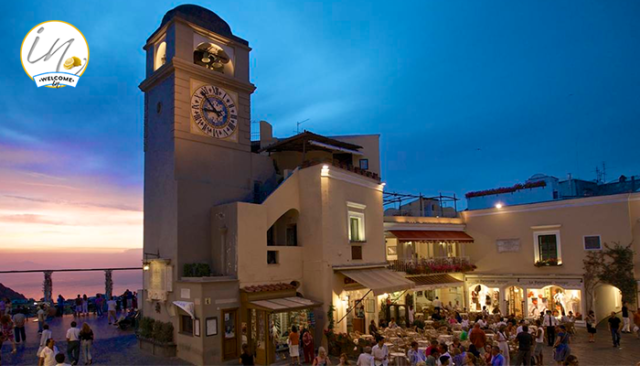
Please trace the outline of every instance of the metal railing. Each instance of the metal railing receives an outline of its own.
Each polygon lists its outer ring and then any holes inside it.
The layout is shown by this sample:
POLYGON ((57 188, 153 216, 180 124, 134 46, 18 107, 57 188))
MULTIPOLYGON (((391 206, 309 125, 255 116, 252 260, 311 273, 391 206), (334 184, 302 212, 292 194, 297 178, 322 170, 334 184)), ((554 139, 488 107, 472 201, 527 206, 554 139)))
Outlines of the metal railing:
POLYGON ((443 257, 421 258, 410 260, 398 260, 388 261, 388 268, 398 272, 404 272, 409 275, 416 274, 450 273, 459 272, 469 272, 475 270, 476 266, 472 264, 469 257, 465 256, 461 256, 459 257, 443 257))

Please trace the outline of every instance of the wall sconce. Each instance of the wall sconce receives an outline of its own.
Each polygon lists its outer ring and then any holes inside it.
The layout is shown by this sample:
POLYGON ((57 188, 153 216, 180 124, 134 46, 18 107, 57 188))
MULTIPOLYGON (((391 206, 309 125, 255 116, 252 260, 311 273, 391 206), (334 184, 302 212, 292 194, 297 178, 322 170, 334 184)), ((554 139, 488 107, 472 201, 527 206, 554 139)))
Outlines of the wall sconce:
POLYGON ((143 270, 145 271, 149 271, 150 267, 151 266, 147 263, 144 263, 143 266, 143 270))

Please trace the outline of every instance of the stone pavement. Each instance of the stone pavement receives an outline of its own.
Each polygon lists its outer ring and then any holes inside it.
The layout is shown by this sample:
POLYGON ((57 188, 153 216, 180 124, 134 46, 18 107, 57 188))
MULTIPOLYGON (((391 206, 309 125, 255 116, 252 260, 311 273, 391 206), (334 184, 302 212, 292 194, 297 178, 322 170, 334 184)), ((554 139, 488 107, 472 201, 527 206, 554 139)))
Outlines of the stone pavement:
MULTIPOLYGON (((132 331, 122 331, 115 327, 107 325, 106 317, 97 318, 92 315, 87 317, 80 317, 76 320, 80 327, 84 321, 88 322, 94 331, 95 340, 92 352, 95 365, 190 365, 179 359, 168 359, 146 353, 139 350, 136 338, 132 331)), ((603 321, 598 328, 596 343, 588 343, 586 329, 578 327, 578 334, 574 337, 570 346, 573 354, 577 356, 581 366, 629 365, 634 366, 640 361, 640 341, 629 334, 622 334, 621 349, 613 348, 610 335, 603 321)), ((9 342, 4 342, 1 349, 2 355, 2 365, 37 365, 36 352, 38 348, 39 337, 37 333, 37 324, 30 321, 27 327, 27 343, 18 347, 18 352, 15 356, 10 354, 11 348, 9 342)), ((56 318, 50 323, 50 327, 61 351, 66 352, 65 334, 74 316, 66 316, 62 318, 56 318)), ((544 346, 544 365, 554 365, 551 347, 544 346)))

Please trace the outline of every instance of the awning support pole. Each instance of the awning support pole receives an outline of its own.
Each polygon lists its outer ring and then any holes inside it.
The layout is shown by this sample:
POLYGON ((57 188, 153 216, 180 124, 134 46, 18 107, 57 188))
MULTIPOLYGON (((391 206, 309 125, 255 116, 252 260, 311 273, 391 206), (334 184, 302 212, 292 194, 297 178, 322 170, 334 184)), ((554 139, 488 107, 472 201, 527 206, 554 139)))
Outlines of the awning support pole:
POLYGON ((338 321, 338 325, 344 318, 346 318, 348 314, 356 308, 358 304, 362 302, 372 290, 370 289, 362 298, 356 301, 353 307, 348 309, 347 313, 338 321))

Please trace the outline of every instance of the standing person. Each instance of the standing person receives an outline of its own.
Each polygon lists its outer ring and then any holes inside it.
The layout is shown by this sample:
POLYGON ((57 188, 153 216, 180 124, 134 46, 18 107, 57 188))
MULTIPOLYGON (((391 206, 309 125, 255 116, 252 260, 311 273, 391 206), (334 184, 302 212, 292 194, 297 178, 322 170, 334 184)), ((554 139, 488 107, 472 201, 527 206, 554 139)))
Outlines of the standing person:
POLYGON ((384 345, 384 338, 380 336, 377 340, 377 344, 372 348, 372 354, 374 358, 374 366, 381 366, 379 365, 388 366, 389 353, 388 349, 386 345, 384 345))
POLYGON ((138 309, 138 305, 137 292, 133 292, 132 304, 132 308, 133 310, 137 310, 138 309))
POLYGON ((42 350, 39 355, 39 361, 38 366, 55 366, 56 364, 55 356, 59 353, 57 346, 55 346, 55 342, 53 339, 49 339, 46 346, 42 350))
POLYGON ((314 350, 315 350, 313 337, 310 331, 308 329, 304 334, 302 339, 303 345, 303 350, 305 361, 305 363, 311 363, 315 357, 314 350))
POLYGON ((108 324, 111 325, 111 318, 115 319, 114 320, 114 323, 117 322, 116 311, 117 304, 115 295, 111 300, 107 301, 108 313, 108 324))
POLYGON ((240 357, 240 364, 244 366, 250 366, 255 365, 255 358, 253 354, 249 351, 249 345, 245 343, 245 344, 242 345, 242 353, 240 357))
POLYGON ((37 354, 38 358, 42 350, 46 347, 47 347, 48 340, 52 338, 52 332, 53 331, 49 330, 49 326, 50 325, 46 324, 43 327, 43 331, 41 337, 38 350, 36 356, 37 354))
POLYGON ((412 327, 414 323, 415 309, 414 311, 413 305, 409 305, 408 312, 408 322, 407 327, 412 327))
POLYGON ((91 349, 94 338, 93 332, 88 323, 84 322, 79 334, 79 338, 81 342, 81 346, 82 352, 84 357, 85 365, 91 365, 92 363, 91 349))
POLYGON ((0 299, 0 316, 5 315, 6 309, 6 305, 5 298, 1 298, 3 299, 0 299))
POLYGON ((132 292, 128 289, 125 291, 126 305, 127 303, 126 308, 131 309, 133 309, 133 297, 132 292))
POLYGON ((14 331, 16 344, 26 343, 26 334, 25 329, 26 317, 22 309, 21 306, 13 317, 14 331))
POLYGON ((82 299, 80 295, 81 294, 78 294, 76 300, 75 298, 74 316, 80 316, 82 312, 82 299))
POLYGON ((64 315, 64 306, 65 300, 64 298, 60 293, 57 299, 57 311, 56 316, 60 316, 60 317, 64 315))
POLYGON ((590 310, 586 319, 587 330, 589 335, 589 338, 588 342, 590 343, 594 343, 595 341, 596 327, 597 324, 594 311, 590 310))
POLYGON ((559 326, 559 332, 557 336, 557 339, 554 345, 555 350, 554 351, 554 359, 559 366, 562 365, 571 352, 569 345, 570 341, 570 337, 569 333, 564 325, 559 326))
POLYGON ((103 315, 103 299, 101 295, 100 294, 96 294, 96 299, 95 297, 94 303, 96 314, 99 317, 103 315))
POLYGON ((475 323, 473 328, 469 336, 469 341, 473 344, 480 354, 484 354, 485 350, 484 349, 487 342, 485 333, 480 327, 480 323, 475 323))
POLYGON ((509 337, 506 332, 506 325, 502 325, 499 330, 498 333, 498 347, 501 352, 504 359, 504 365, 509 365, 510 363, 510 354, 508 342, 509 341, 509 337))
POLYGON ((638 310, 632 313, 634 314, 633 319, 634 325, 633 332, 635 337, 638 338, 639 338, 640 334, 640 308, 638 308, 638 310))
POLYGON ((558 323, 557 319, 553 316, 551 311, 547 309, 543 322, 543 326, 546 327, 547 338, 548 342, 548 346, 553 346, 555 343, 555 328, 558 324, 558 323))
POLYGON ((318 356, 314 359, 313 364, 313 366, 324 366, 331 365, 331 361, 327 355, 326 351, 323 347, 319 347, 318 352, 318 356))
POLYGON ((537 365, 543 365, 543 355, 544 333, 544 329, 541 325, 540 319, 535 321, 536 326, 535 339, 535 343, 534 356, 536 360, 537 365))
POLYGON ((45 321, 45 316, 44 305, 40 305, 38 308, 37 314, 38 328, 38 334, 42 334, 43 330, 43 326, 45 321))
POLYGON ((371 356, 372 351, 371 347, 367 346, 363 348, 363 353, 360 354, 357 361, 356 366, 373 366, 374 362, 374 359, 372 355, 371 356))
POLYGON ((491 366, 507 366, 510 364, 506 360, 503 354, 501 354, 501 348, 497 346, 493 346, 492 349, 492 357, 490 363, 491 366))
POLYGON ((82 301, 82 312, 84 316, 88 316, 89 315, 88 308, 88 298, 86 294, 83 294, 82 301))
POLYGON ((522 364, 526 366, 531 366, 532 349, 534 342, 534 337, 529 333, 528 326, 524 324, 522 331, 515 337, 518 342, 518 353, 516 357, 516 361, 515 365, 518 366, 522 364))
POLYGON ((300 339, 297 327, 293 325, 289 334, 288 339, 290 355, 292 364, 296 364, 300 365, 299 350, 299 345, 300 339))
POLYGON ((16 354, 17 350, 14 338, 13 329, 13 324, 10 316, 5 314, 6 315, 0 315, 0 350, 4 340, 8 340, 12 346, 12 354, 16 354))
POLYGON ((74 321, 71 322, 71 327, 67 330, 66 334, 67 346, 67 356, 72 365, 76 365, 79 361, 80 345, 80 340, 79 336, 81 331, 77 327, 77 323, 74 321))
POLYGON ((442 306, 442 302, 438 299, 440 298, 436 296, 434 302, 433 300, 434 311, 436 311, 436 312, 440 310, 442 306))
POLYGON ((621 320, 617 317, 616 316, 615 312, 611 312, 611 316, 608 320, 608 324, 610 332, 611 332, 613 344, 613 347, 620 347, 621 327, 621 320))
POLYGON ((628 304, 626 301, 623 304, 621 311, 622 313, 623 324, 622 333, 631 333, 630 328, 630 322, 628 304))

